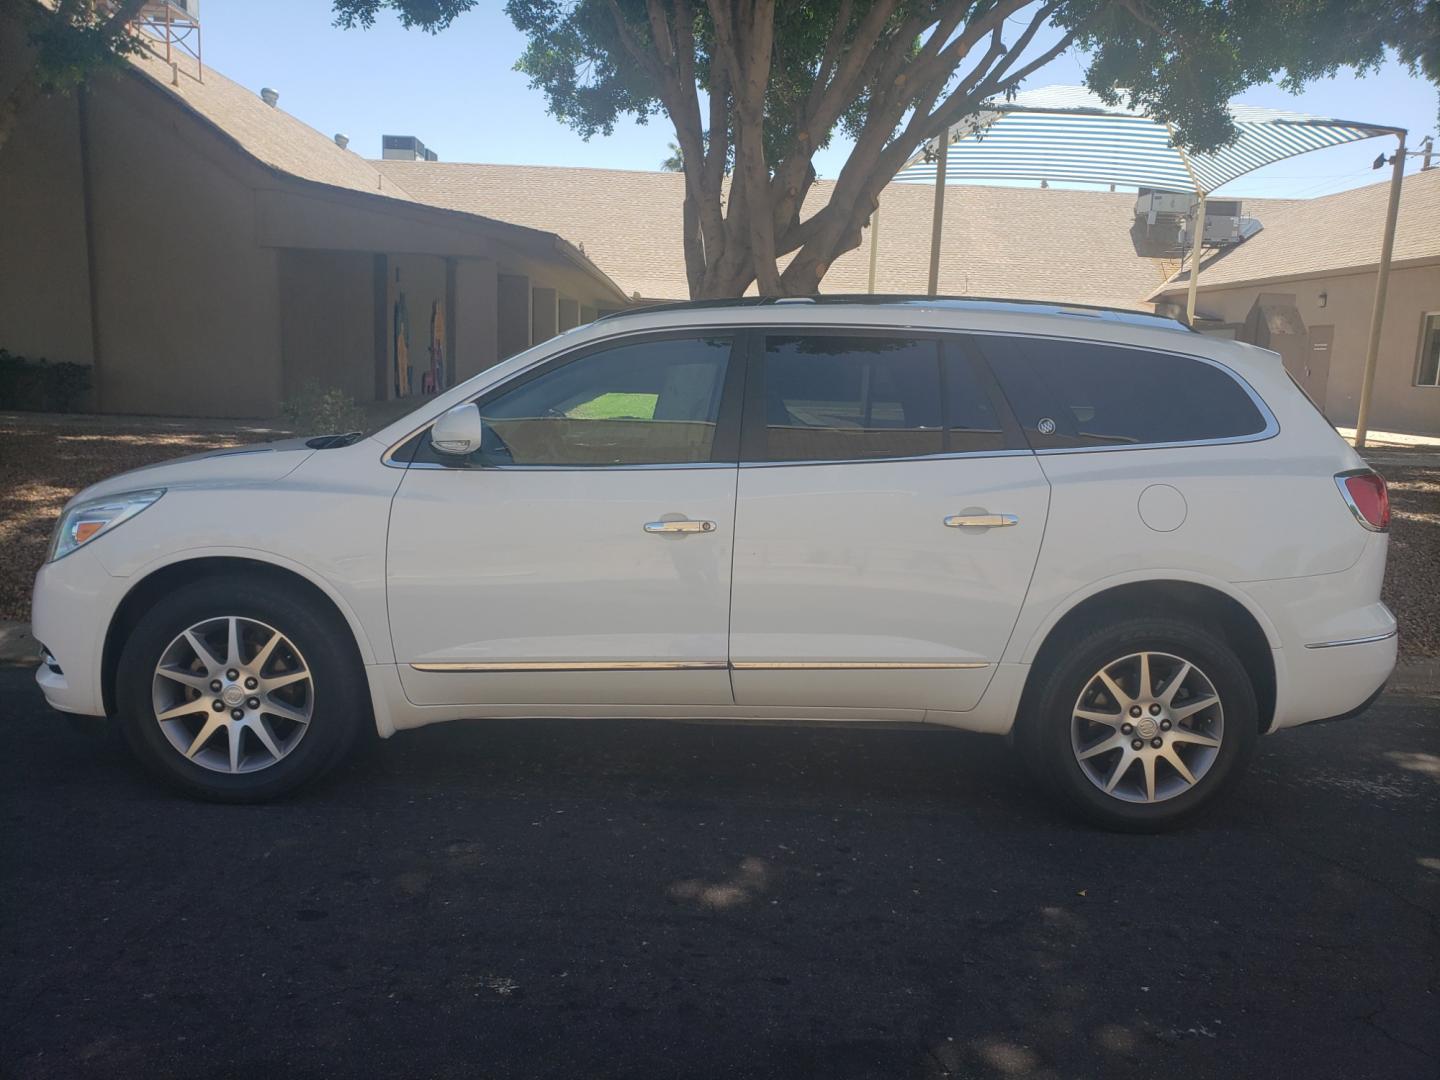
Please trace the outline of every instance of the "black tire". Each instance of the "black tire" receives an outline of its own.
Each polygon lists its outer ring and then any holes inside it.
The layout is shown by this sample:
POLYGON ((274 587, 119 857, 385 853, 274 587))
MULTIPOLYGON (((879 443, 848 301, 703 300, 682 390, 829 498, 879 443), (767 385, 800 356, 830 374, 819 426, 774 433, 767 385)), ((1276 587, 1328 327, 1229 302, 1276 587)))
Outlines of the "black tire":
POLYGON ((1047 669, 1036 671, 1036 681, 1028 688, 1015 731, 1017 748, 1031 773, 1062 807, 1101 828, 1127 832, 1154 833, 1185 826, 1214 808, 1242 778, 1258 741, 1259 721, 1254 687, 1244 666, 1222 636, 1204 625, 1171 617, 1142 616, 1077 635, 1046 654, 1047 669), (1128 802, 1105 792, 1093 782, 1077 759, 1071 732, 1072 716, 1082 693, 1101 669, 1114 661, 1141 652, 1164 653, 1195 664, 1213 685, 1223 711, 1223 734, 1212 762, 1193 786, 1165 800, 1146 803, 1128 802))
POLYGON ((287 794, 325 773, 345 757, 370 714, 365 677, 347 627, 334 612, 324 609, 286 583, 257 574, 252 577, 202 578, 162 597, 136 624, 122 650, 116 678, 116 697, 121 731, 131 751, 149 770, 183 793, 205 800, 232 803, 262 802, 287 794), (301 652, 312 675, 314 696, 310 721, 294 748, 272 764, 253 772, 222 773, 190 761, 168 741, 154 715, 152 688, 155 670, 166 648, 188 628, 229 615, 254 620, 275 628, 301 652))

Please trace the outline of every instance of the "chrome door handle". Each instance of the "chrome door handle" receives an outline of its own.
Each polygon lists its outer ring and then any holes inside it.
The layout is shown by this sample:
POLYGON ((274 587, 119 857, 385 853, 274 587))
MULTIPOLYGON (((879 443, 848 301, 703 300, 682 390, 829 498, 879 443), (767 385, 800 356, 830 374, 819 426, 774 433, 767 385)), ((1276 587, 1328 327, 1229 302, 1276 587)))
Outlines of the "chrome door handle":
POLYGON ((715 522, 706 520, 674 520, 670 521, 657 521, 645 523, 643 527, 647 533, 658 534, 671 534, 706 533, 714 531, 716 527, 715 522))
POLYGON ((947 516, 943 520, 943 524, 948 527, 959 528, 989 528, 1013 526, 1018 524, 1018 516, 1011 514, 964 514, 947 516))

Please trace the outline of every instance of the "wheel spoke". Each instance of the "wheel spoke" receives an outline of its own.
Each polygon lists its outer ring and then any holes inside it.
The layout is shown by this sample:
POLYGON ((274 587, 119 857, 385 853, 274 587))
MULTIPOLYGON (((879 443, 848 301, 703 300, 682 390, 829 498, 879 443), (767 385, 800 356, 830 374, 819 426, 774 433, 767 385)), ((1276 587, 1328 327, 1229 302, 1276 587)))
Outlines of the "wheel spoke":
POLYGON ((247 665, 259 676, 275 648, 282 639, 278 632, 272 631, 271 636, 247 665))
POLYGON ((1160 697, 1160 701, 1167 707, 1171 706, 1176 695, 1193 669, 1193 665, 1187 661, 1183 663, 1180 669, 1167 686, 1164 692, 1160 697))
POLYGON ((223 667, 223 660, 217 657, 203 641, 191 629, 187 629, 183 635, 187 642, 194 651, 198 659, 212 672, 219 668, 223 667))
POLYGON ((1154 697, 1154 688, 1150 660, 1151 654, 1143 651, 1140 655, 1140 677, 1138 696, 1141 698, 1154 697))
POLYGON ((1117 733, 1082 751, 1077 754, 1078 759, 1083 761, 1114 750, 1123 748, 1126 740, 1117 733))
POLYGON ((226 723, 226 731, 228 740, 229 760, 229 772, 234 773, 239 771, 239 755, 243 730, 239 723, 226 723))
POLYGON ((1171 718, 1176 721, 1183 720, 1217 703, 1219 698, 1213 694, 1207 694, 1179 706, 1171 707, 1171 718))
POLYGON ((1180 756, 1173 744, 1165 748, 1163 755, 1167 761, 1188 784, 1193 786, 1196 782, 1196 778, 1180 756))
POLYGON ((201 731, 197 734, 185 752, 185 757, 193 760, 198 752, 208 743, 218 729, 225 725, 224 717, 212 715, 202 727, 201 731))
POLYGON ((273 758, 278 760, 282 755, 271 734, 262 716, 256 716, 249 722, 247 726, 273 758))
POLYGON ((309 671, 301 670, 267 678, 260 679, 261 687, 264 692, 269 693, 302 680, 309 679, 309 671))
POLYGON ((1102 712, 1086 709, 1077 709, 1074 714, 1075 717, 1114 728, 1118 729, 1125 719, 1125 713, 1114 713, 1102 712))
POLYGON ((208 711, 209 707, 204 699, 195 699, 156 714, 156 719, 163 722, 167 722, 186 716, 208 711))
POLYGON ((1122 709, 1133 704, 1133 699, 1121 689, 1119 685, 1106 670, 1102 670, 1098 675, 1112 698, 1122 709))
POLYGON ((263 703, 260 710, 262 714, 274 715, 301 724, 309 724, 309 716, 293 707, 273 699, 269 699, 263 703))
POLYGON ((1170 734, 1171 742, 1190 744, 1217 749, 1221 744, 1220 740, 1183 727, 1175 727, 1170 734))
POLYGON ((1149 753, 1141 755, 1141 759, 1144 777, 1146 801, 1151 802, 1155 801, 1156 785, 1156 755, 1149 753))
POLYGON ((232 615, 228 620, 227 639, 227 651, 226 664, 233 668, 238 668, 242 661, 240 653, 238 619, 232 615))
POLYGON ((189 671, 183 671, 172 668, 161 667, 156 670, 157 675, 190 687, 205 693, 209 687, 209 676, 189 671))
POLYGON ((1107 793, 1112 793, 1121 779, 1134 763, 1136 755, 1127 747, 1113 769, 1104 786, 1103 790, 1107 793))

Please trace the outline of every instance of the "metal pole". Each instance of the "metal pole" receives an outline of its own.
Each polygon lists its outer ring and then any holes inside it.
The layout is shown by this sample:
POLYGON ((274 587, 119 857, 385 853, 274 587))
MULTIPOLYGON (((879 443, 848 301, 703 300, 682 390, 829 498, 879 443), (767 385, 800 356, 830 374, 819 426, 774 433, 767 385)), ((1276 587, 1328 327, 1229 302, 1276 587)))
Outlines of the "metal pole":
POLYGON ((943 227, 944 203, 950 129, 947 125, 941 135, 937 161, 936 182, 932 223, 928 286, 928 295, 934 297, 938 292, 940 249, 943 227))
POLYGON ((1364 448, 1368 431, 1369 413, 1377 364, 1390 266, 1396 228, 1406 154, 1405 131, 1397 134, 1398 145, 1393 161, 1393 168, 1380 259, 1377 271, 1376 289, 1364 366, 1354 445, 1357 449, 1364 448))
POLYGON ((870 239, 868 286, 869 293, 874 294, 876 290, 876 273, 878 249, 878 241, 880 218, 878 199, 876 207, 872 213, 870 225, 871 232, 870 239))
POLYGON ((1197 294, 1205 221, 1206 194, 1200 191, 1198 205, 1195 213, 1194 234, 1193 238, 1187 299, 1187 324, 1193 328, 1195 320, 1197 294))

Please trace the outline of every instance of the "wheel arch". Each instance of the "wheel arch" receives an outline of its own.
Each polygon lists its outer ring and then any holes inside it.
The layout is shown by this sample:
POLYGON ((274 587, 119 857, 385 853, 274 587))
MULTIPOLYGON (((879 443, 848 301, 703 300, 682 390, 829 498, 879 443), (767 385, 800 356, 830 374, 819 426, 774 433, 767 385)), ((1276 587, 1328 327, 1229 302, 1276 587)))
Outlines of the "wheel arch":
POLYGON ((1188 618, 1216 630, 1232 644, 1255 689, 1262 733, 1270 731, 1274 719, 1277 697, 1277 671, 1272 650, 1276 639, 1267 619, 1245 599, 1213 583, 1170 577, 1132 580, 1102 586, 1058 608, 1032 638, 1026 652, 1030 665, 1020 702, 1021 714, 1027 708, 1029 695, 1052 658, 1082 631, 1099 622, 1149 613, 1188 618))
POLYGON ((116 608, 106 629, 101 659, 101 692, 106 715, 113 715, 116 709, 115 692, 119 657, 131 630, 156 599, 167 592, 206 578, 266 578, 306 596, 346 631, 345 639, 362 671, 373 659, 367 637, 353 614, 326 585, 292 566, 246 556, 220 555, 195 555, 178 559, 153 568, 137 578, 116 608))

